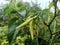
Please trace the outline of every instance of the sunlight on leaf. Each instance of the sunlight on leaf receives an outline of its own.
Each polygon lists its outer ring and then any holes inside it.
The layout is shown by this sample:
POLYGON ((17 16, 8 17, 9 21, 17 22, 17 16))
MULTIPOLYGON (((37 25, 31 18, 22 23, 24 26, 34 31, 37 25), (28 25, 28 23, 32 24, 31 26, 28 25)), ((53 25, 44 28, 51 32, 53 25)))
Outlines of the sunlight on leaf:
POLYGON ((49 9, 52 9, 50 8, 54 6, 53 3, 54 2, 50 2, 49 7, 49 9))

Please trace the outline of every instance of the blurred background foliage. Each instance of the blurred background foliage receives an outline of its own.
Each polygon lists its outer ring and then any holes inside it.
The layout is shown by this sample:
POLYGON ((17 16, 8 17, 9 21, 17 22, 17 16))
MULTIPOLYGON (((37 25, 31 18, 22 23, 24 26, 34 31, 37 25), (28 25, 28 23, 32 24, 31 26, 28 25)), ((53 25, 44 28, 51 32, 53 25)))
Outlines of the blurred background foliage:
POLYGON ((10 2, 4 6, 4 7, 0 9, 0 45, 60 45, 60 9, 56 6, 56 10, 55 10, 54 11, 53 13, 53 10, 51 12, 51 8, 54 7, 54 9, 55 9, 55 7, 53 6, 55 6, 56 2, 60 2, 60 0, 55 0, 55 3, 54 0, 51 1, 53 2, 50 2, 49 6, 50 7, 43 9, 40 8, 40 4, 34 3, 32 1, 32 5, 29 5, 31 4, 27 2, 23 2, 22 0, 6 0, 10 2), (51 35, 52 32, 52 37, 51 35), (56 15, 57 15, 56 17, 55 15, 56 15), (54 19, 54 15, 55 17, 54 19), (51 25, 50 23, 51 21, 51 25))

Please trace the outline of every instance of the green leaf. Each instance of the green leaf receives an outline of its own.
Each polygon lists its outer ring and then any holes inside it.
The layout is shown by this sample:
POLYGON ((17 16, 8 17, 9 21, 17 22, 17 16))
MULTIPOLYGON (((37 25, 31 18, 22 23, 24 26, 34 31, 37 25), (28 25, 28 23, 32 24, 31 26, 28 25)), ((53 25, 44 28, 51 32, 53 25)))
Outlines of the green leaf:
POLYGON ((54 33, 56 30, 56 22, 55 19, 51 25, 51 29, 54 33))
POLYGON ((50 15, 48 15, 48 24, 50 21, 50 15))
POLYGON ((54 24, 53 29, 54 33, 56 30, 56 21, 54 19, 54 23, 52 24, 54 24))
POLYGON ((12 8, 6 7, 4 10, 4 14, 10 14, 12 10, 12 8))
POLYGON ((17 30, 16 29, 16 23, 15 25, 16 20, 19 20, 16 18, 14 18, 10 20, 8 24, 8 31, 7 35, 9 43, 10 44, 12 44, 12 39, 13 41, 16 37, 19 31, 17 30))
POLYGON ((50 2, 49 7, 49 9, 52 9, 50 8, 54 6, 53 3, 54 2, 50 2))
POLYGON ((10 28, 16 21, 17 19, 18 21, 18 18, 14 18, 10 20, 9 20, 8 24, 8 28, 10 28))
POLYGON ((15 30, 16 25, 14 25, 9 28, 8 29, 7 37, 9 42, 9 44, 11 44, 13 39, 13 37, 15 30))
POLYGON ((59 1, 60 3, 60 0, 58 0, 59 1))

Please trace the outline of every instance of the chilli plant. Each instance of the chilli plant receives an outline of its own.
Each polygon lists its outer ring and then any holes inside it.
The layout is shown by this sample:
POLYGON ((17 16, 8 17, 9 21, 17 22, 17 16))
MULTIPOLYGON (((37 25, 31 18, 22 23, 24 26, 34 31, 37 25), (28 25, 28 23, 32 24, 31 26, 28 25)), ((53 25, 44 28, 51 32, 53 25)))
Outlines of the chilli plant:
POLYGON ((18 1, 14 0, 10 0, 9 4, 5 6, 7 7, 4 8, 4 16, 7 16, 6 20, 9 22, 7 23, 8 27, 7 38, 8 44, 6 45, 59 45, 60 43, 60 34, 59 36, 60 32, 60 20, 59 22, 60 18, 60 11, 57 5, 57 2, 60 1, 60 0, 52 0, 52 2, 50 2, 48 8, 42 9, 40 8, 39 4, 35 3, 32 2, 32 6, 27 2, 23 2, 22 0, 18 1), (54 12, 51 12, 51 8, 54 7, 54 12))

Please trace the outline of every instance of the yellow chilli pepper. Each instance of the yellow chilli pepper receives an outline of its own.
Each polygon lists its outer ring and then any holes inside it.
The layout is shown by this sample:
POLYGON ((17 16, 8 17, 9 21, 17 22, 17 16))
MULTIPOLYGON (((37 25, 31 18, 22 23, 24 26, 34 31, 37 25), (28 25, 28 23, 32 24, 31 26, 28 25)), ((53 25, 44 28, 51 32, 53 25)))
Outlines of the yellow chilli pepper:
POLYGON ((16 29, 18 29, 26 25, 32 20, 38 16, 33 16, 35 17, 30 18, 23 23, 16 27, 16 29))

